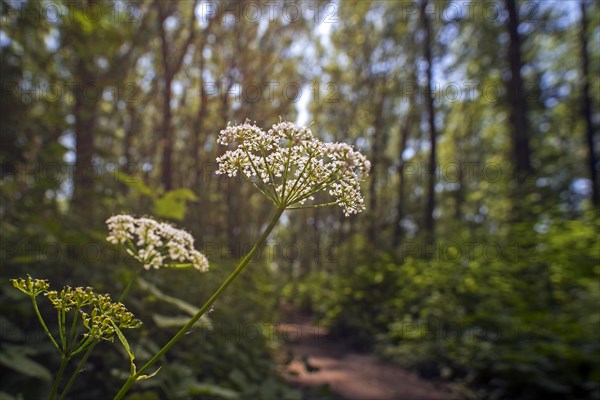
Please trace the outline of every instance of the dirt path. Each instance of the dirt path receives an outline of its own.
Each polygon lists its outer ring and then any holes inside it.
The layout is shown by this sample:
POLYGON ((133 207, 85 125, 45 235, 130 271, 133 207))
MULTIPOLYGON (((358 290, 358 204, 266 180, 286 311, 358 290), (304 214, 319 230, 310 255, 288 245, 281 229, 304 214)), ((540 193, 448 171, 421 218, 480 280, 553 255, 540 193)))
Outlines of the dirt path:
MULTIPOLYGON (((332 392, 348 400, 448 400, 452 399, 448 389, 421 379, 415 375, 397 366, 386 363, 371 355, 366 355, 352 352, 344 344, 329 337, 325 329, 311 325, 309 317, 294 313, 288 313, 287 323, 278 325, 280 333, 287 343, 285 349, 287 361, 292 360, 287 366, 285 375, 288 382, 296 386, 307 388, 328 385, 332 392)), ((320 397, 311 396, 312 400, 320 397)))

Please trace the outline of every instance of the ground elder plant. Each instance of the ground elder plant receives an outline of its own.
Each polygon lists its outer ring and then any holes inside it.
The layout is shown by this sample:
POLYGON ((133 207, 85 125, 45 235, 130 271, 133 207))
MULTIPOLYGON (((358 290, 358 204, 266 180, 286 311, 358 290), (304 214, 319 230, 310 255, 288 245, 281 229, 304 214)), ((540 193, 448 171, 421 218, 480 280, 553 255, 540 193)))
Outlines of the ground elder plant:
MULTIPOLYGON (((141 323, 119 302, 113 302, 108 295, 96 295, 91 288, 64 288, 60 291, 50 291, 48 281, 30 278, 13 280, 13 285, 31 298, 34 309, 49 339, 60 354, 61 362, 49 399, 65 397, 85 361, 97 343, 101 341, 114 341, 115 335, 129 355, 130 375, 114 398, 122 399, 137 381, 149 379, 159 371, 153 366, 192 328, 247 265, 275 227, 284 211, 338 205, 347 217, 365 210, 360 184, 369 174, 370 164, 366 157, 346 143, 323 143, 308 128, 281 121, 266 131, 248 121, 239 125, 229 125, 218 135, 218 143, 228 148, 217 160, 219 167, 217 173, 232 177, 241 175, 257 190, 273 202, 274 208, 273 217, 256 243, 227 278, 189 321, 155 354, 139 369, 135 363, 135 355, 121 330, 139 327, 141 323), (58 339, 49 331, 38 308, 36 298, 43 294, 57 310, 59 323, 58 339), (67 363, 82 352, 84 353, 71 377, 58 394, 67 363), (329 195, 331 201, 315 202, 316 195, 322 193, 329 195)), ((139 218, 121 213, 106 220, 109 232, 107 239, 110 243, 125 247, 127 253, 143 266, 129 282, 120 299, 124 298, 141 271, 163 268, 179 268, 192 267, 201 272, 208 271, 209 263, 205 256, 194 248, 194 239, 189 233, 146 217, 139 218)))
POLYGON ((132 315, 121 302, 113 302, 108 294, 95 294, 92 288, 74 287, 67 286, 59 291, 50 290, 50 285, 46 280, 34 279, 29 275, 26 279, 12 279, 13 286, 31 298, 34 310, 48 338, 60 356, 60 365, 55 377, 49 398, 53 399, 58 396, 58 390, 67 366, 71 360, 81 353, 84 354, 58 399, 63 399, 66 395, 78 373, 97 343, 103 341, 113 342, 116 335, 129 353, 129 347, 122 332, 123 329, 133 329, 141 326, 141 322, 132 315), (52 334, 48 328, 45 320, 38 307, 38 300, 40 296, 46 298, 56 310, 58 323, 57 334, 52 334))
POLYGON ((366 157, 345 143, 325 143, 316 138, 308 127, 300 127, 288 122, 279 122, 266 132, 247 121, 240 125, 230 125, 219 134, 218 143, 231 148, 223 156, 216 158, 219 165, 218 174, 225 174, 231 177, 240 174, 269 199, 280 209, 294 209, 338 205, 342 208, 346 216, 364 211, 364 198, 361 193, 360 182, 369 174, 370 164, 366 157), (319 204, 304 204, 313 201, 316 193, 327 191, 335 201, 319 204))

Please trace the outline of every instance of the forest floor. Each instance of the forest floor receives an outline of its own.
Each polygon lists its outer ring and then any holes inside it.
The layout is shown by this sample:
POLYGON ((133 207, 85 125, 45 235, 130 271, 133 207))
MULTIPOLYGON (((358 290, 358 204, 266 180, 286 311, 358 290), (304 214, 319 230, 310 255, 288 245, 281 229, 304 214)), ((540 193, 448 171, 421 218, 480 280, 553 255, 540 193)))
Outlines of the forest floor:
POLYGON ((281 357, 284 362, 284 376, 290 385, 303 389, 307 399, 313 400, 328 399, 363 400, 449 400, 453 398, 447 385, 439 384, 421 379, 416 375, 397 366, 383 361, 371 354, 362 354, 351 350, 348 345, 329 336, 326 328, 315 326, 311 323, 311 317, 286 307, 284 314, 284 323, 278 324, 279 333, 286 343, 282 348, 281 357))

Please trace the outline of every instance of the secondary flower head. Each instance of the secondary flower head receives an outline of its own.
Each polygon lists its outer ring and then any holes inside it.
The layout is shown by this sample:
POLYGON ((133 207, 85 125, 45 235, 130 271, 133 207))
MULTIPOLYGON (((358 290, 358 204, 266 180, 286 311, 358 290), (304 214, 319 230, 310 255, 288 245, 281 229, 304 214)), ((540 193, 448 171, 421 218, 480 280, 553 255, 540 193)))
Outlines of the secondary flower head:
POLYGON ((346 143, 325 143, 316 138, 308 127, 301 127, 289 122, 279 122, 266 132, 247 120, 243 125, 229 125, 219 133, 218 143, 231 148, 217 159, 219 166, 217 173, 235 176, 239 173, 278 206, 290 209, 304 208, 337 204, 342 207, 346 216, 360 212, 365 209, 363 196, 360 190, 360 182, 369 175, 370 163, 366 157, 346 143), (314 200, 314 196, 321 191, 327 191, 336 201, 328 203, 303 206, 306 201, 314 200))
POLYGON ((33 297, 43 294, 59 312, 64 313, 72 311, 81 315, 83 325, 87 331, 82 335, 93 339, 113 341, 116 331, 115 326, 119 329, 127 329, 138 328, 141 324, 127 308, 120 302, 113 302, 108 294, 95 294, 91 288, 65 286, 60 291, 49 290, 49 283, 45 280, 33 279, 29 275, 27 279, 20 278, 11 280, 14 286, 26 294, 33 297))
POLYGON ((11 280, 13 286, 29 296, 34 297, 38 296, 38 295, 47 291, 49 287, 49 283, 45 280, 35 279, 28 275, 28 279, 20 278, 11 280))
POLYGON ((187 232, 176 228, 166 223, 161 223, 149 218, 135 218, 130 215, 123 214, 110 217, 106 222, 109 230, 107 241, 114 244, 128 244, 127 252, 134 258, 142 263, 145 269, 153 268, 157 269, 162 266, 171 267, 180 267, 191 266, 203 272, 207 271, 209 266, 208 261, 205 256, 194 248, 194 238, 187 232))
POLYGON ((97 340, 102 340, 113 341, 115 330, 115 326, 121 329, 126 329, 137 328, 141 325, 141 321, 135 319, 133 314, 127 310, 123 304, 119 302, 112 302, 109 294, 94 294, 92 288, 84 288, 80 287, 74 288, 67 286, 59 291, 47 291, 45 294, 50 301, 57 310, 67 312, 74 309, 80 313, 82 317, 82 322, 87 331, 84 335, 86 337, 90 336, 97 340))

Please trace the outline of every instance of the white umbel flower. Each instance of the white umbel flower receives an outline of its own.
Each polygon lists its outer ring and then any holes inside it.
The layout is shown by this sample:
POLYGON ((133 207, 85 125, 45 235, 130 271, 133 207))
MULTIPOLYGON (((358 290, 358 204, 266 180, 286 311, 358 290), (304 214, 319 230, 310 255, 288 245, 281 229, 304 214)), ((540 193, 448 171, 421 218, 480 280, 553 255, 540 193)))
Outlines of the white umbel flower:
POLYGON ((128 246, 127 252, 143 264, 145 269, 165 267, 178 267, 190 265, 202 272, 208 271, 209 263, 205 256, 194 248, 194 238, 187 232, 176 228, 166 223, 161 223, 149 218, 136 218, 130 215, 123 214, 110 217, 106 222, 109 230, 107 241, 114 244, 124 244, 128 246))
POLYGON ((290 209, 314 207, 337 204, 341 206, 346 216, 358 213, 365 209, 364 198, 360 190, 360 183, 369 175, 370 163, 366 157, 346 143, 325 143, 316 138, 308 127, 301 127, 289 122, 278 122, 267 133, 247 120, 243 125, 229 125, 219 133, 218 143, 231 148, 217 159, 219 166, 217 173, 235 177, 239 173, 278 206, 290 209), (320 192, 327 192, 336 200, 331 203, 304 205, 305 202, 314 200, 314 195, 320 192))

